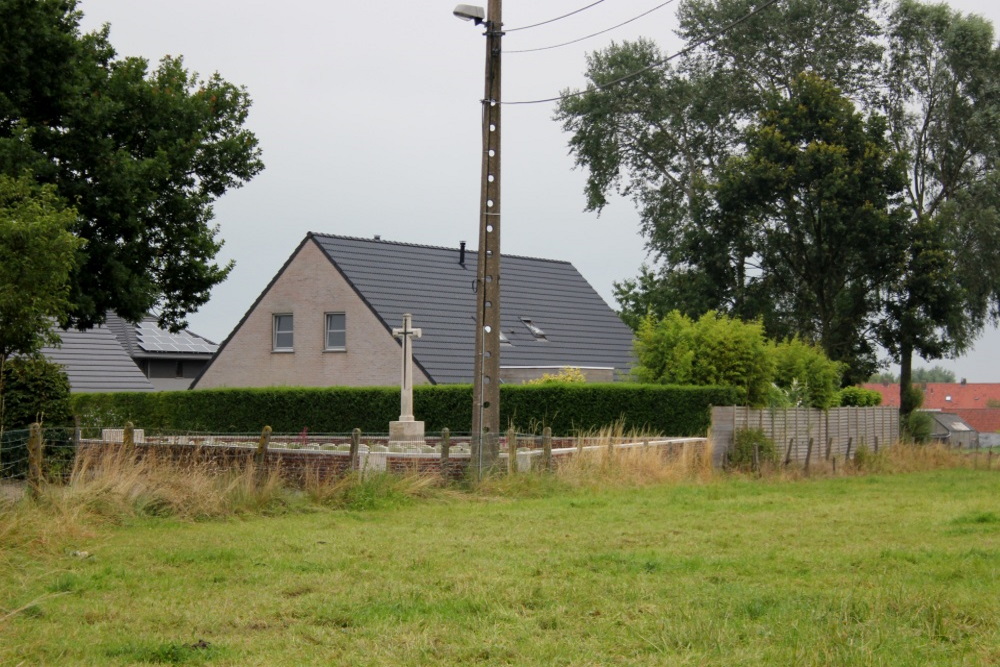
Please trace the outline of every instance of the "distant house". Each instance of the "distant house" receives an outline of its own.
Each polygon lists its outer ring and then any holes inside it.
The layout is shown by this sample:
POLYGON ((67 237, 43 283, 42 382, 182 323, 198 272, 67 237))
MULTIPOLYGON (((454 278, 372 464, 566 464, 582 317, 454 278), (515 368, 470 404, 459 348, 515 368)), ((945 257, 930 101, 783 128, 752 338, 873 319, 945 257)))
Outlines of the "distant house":
POLYGON ((932 440, 940 441, 954 447, 971 448, 978 446, 979 440, 977 431, 956 414, 936 411, 927 411, 934 421, 933 428, 931 435, 932 440))
MULTIPOLYGON (((309 233, 226 339, 193 388, 272 386, 395 385, 400 381, 400 347, 391 330, 401 325, 404 312, 413 314, 413 326, 421 328, 424 335, 413 343, 414 383, 468 383, 472 381, 476 306, 476 255, 463 247, 449 248, 309 233)), ((631 370, 633 334, 569 262, 505 255, 501 261, 501 382, 518 383, 568 366, 580 368, 590 381, 612 381, 631 370)))
MULTIPOLYGON (((923 409, 940 411, 957 415, 979 434, 980 445, 1000 445, 1000 383, 960 383, 921 383, 915 384, 924 392, 923 409)), ((880 392, 883 398, 882 405, 896 407, 900 406, 899 383, 868 383, 863 387, 880 392)))
POLYGON ((58 332, 62 341, 60 346, 43 348, 42 353, 50 360, 61 365, 67 374, 73 392, 149 391, 187 389, 217 349, 217 345, 187 330, 173 334, 158 327, 153 316, 133 325, 109 312, 105 325, 82 331, 72 329, 58 332))

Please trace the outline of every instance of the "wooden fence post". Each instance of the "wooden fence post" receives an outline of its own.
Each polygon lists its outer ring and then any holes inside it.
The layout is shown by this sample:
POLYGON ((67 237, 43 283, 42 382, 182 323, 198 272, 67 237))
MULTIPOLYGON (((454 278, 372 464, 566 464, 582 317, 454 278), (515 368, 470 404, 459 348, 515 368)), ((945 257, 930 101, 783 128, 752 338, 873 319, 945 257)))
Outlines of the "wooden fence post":
POLYGON ((123 448, 125 452, 130 453, 134 450, 134 424, 130 421, 125 423, 123 431, 123 448))
POLYGON ((784 465, 787 467, 791 462, 792 454, 792 450, 795 439, 790 437, 784 461, 784 465))
POLYGON ((516 451, 517 447, 517 437, 516 430, 513 426, 508 429, 507 434, 508 462, 508 474, 514 474, 517 469, 516 451))
POLYGON ((358 469, 358 463, 360 444, 361 432, 361 428, 354 428, 351 437, 351 443, 349 453, 350 462, 349 464, 349 468, 352 472, 358 469))
POLYGON ((827 443, 825 455, 826 461, 831 459, 833 439, 832 437, 827 437, 827 443))
POLYGON ((29 462, 28 477, 28 485, 30 496, 37 499, 41 490, 43 461, 43 446, 42 429, 40 423, 32 423, 30 427, 28 445, 28 458, 29 462))
POLYGON ((845 463, 850 460, 851 456, 851 451, 853 442, 853 438, 849 436, 847 444, 846 452, 845 457, 845 463))
POLYGON ((543 465, 543 469, 547 472, 551 470, 552 464, 552 428, 547 426, 543 429, 542 440, 543 453, 542 457, 543 465))
POLYGON ((265 461, 272 432, 272 427, 268 425, 265 425, 260 436, 257 448, 254 457, 254 461, 256 465, 261 466, 265 461))
POLYGON ((440 455, 442 470, 448 464, 450 453, 450 428, 444 427, 441 432, 440 449, 441 447, 440 455))
POLYGON ((808 474, 809 471, 810 461, 814 443, 814 438, 810 437, 808 441, 804 471, 808 474))

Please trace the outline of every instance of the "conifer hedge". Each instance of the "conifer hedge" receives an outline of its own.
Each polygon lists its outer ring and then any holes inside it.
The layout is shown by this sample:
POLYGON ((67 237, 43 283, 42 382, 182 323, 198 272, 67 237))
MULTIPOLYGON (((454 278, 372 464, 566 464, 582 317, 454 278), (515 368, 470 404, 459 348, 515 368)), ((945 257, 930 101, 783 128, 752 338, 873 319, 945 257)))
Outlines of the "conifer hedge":
MULTIPOLYGON (((273 387, 162 392, 79 394, 73 395, 73 410, 87 426, 121 426, 126 420, 148 430, 158 430, 239 433, 259 432, 266 424, 278 432, 344 433, 357 427, 368 433, 387 433, 389 421, 398 419, 400 407, 398 387, 347 387, 313 388, 273 387)), ((681 436, 705 435, 710 424, 710 406, 737 404, 740 395, 736 389, 724 387, 650 385, 625 383, 599 384, 557 383, 541 385, 512 385, 501 387, 501 423, 514 425, 521 431, 538 431, 549 425, 558 436, 605 427, 622 418, 626 428, 643 428, 666 435, 681 436)), ((472 385, 415 386, 414 409, 416 419, 425 421, 427 432, 436 432, 447 426, 453 433, 467 433, 471 428, 472 385)))

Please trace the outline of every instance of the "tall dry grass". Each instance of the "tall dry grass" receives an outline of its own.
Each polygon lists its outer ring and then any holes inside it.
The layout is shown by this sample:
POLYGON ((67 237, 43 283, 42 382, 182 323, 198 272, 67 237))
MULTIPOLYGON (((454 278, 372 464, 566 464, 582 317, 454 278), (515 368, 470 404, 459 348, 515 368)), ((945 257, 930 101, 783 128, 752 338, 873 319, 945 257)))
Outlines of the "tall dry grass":
POLYGON ((557 462, 555 473, 559 480, 572 487, 617 486, 636 486, 685 481, 704 481, 713 478, 711 442, 680 443, 675 445, 645 445, 620 449, 615 446, 627 443, 641 443, 658 440, 658 436, 644 431, 626 430, 620 422, 578 437, 579 443, 589 448, 557 462))

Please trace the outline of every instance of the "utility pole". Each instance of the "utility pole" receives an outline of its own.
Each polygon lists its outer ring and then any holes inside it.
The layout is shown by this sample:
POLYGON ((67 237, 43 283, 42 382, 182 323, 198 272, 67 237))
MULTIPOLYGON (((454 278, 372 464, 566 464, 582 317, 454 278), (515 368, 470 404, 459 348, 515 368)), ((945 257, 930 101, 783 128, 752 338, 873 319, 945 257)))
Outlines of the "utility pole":
POLYGON ((501 97, 501 39, 502 35, 501 0, 489 0, 485 25, 486 46, 485 95, 483 101, 483 143, 480 221, 476 289, 477 304, 473 402, 472 469, 476 478, 492 468, 499 454, 500 322, 500 241, 501 219, 500 211, 501 97))

